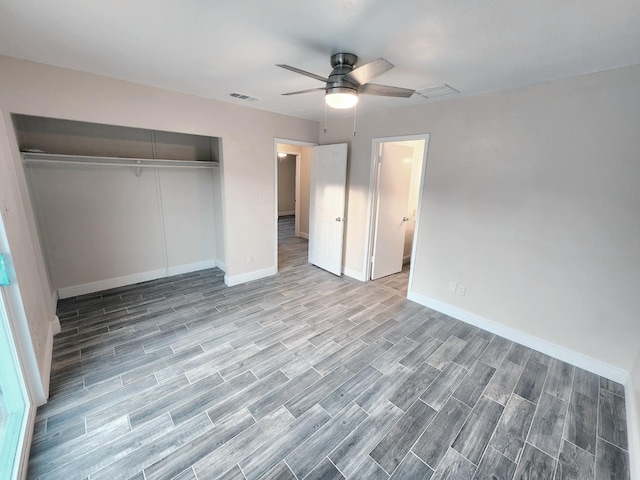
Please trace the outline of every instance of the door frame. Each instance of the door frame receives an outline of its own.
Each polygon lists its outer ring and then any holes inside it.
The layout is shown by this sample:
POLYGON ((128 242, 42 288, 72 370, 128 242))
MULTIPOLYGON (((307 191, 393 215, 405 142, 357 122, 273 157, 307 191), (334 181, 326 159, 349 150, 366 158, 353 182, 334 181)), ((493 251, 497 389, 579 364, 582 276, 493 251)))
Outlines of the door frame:
MULTIPOLYGON (((303 141, 280 138, 276 137, 274 140, 274 150, 273 154, 274 162, 273 182, 274 188, 274 223, 275 227, 274 242, 274 250, 275 268, 276 274, 278 271, 279 260, 278 255, 278 168, 279 164, 277 155, 278 151, 277 144, 286 144, 295 146, 312 147, 318 146, 318 143, 303 141)), ((299 214, 300 208, 298 199, 299 195, 300 181, 299 177, 300 171, 300 154, 297 152, 289 152, 282 150, 285 153, 296 155, 296 191, 295 218, 296 216, 295 233, 299 237, 299 214)))
MULTIPOLYGON (((25 415, 21 426, 19 451, 14 461, 13 470, 17 478, 22 478, 26 475, 36 415, 37 407, 46 403, 48 394, 45 389, 39 369, 35 352, 31 346, 32 341, 22 297, 16 280, 16 276, 5 227, 6 213, 6 207, 1 207, 0 212, 0 250, 5 256, 6 266, 12 283, 8 286, 0 287, 0 302, 2 302, 3 317, 0 321, 5 323, 6 333, 17 372, 19 387, 23 394, 26 405, 25 415)), ((46 378, 48 383, 49 373, 46 369, 46 378)), ((54 332, 50 330, 50 339, 54 332)), ((50 365, 49 357, 46 361, 50 365)))
POLYGON ((375 230, 375 223, 376 207, 379 192, 377 187, 379 171, 377 164, 380 148, 383 143, 389 143, 407 141, 424 140, 424 148, 422 162, 422 168, 419 186, 418 204, 416 215, 416 222, 413 235, 409 281, 407 295, 412 290, 414 269, 414 261, 416 250, 416 241, 418 237, 420 223, 422 203, 426 171, 430 133, 424 134, 420 134, 386 137, 377 137, 372 139, 372 143, 368 200, 368 214, 363 263, 364 281, 370 281, 371 273, 371 259, 373 252, 373 238, 375 230))

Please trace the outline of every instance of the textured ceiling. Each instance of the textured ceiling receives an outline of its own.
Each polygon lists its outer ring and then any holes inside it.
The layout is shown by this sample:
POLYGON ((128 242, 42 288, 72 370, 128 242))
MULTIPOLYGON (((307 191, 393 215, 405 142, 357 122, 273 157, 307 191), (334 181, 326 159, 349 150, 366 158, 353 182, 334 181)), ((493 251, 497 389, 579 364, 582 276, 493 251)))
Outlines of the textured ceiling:
MULTIPOLYGON (((284 63, 325 76, 330 72, 329 56, 335 52, 349 52, 358 55, 362 64, 381 56, 397 66, 374 81, 418 90, 447 83, 466 95, 640 63, 640 0, 560 0, 496 0, 483 2, 428 0, 384 1, 344 0, 304 1, 148 0, 108 1, 62 0, 47 2, 31 0, 0 0, 0 54, 71 68, 310 119, 320 120, 324 114, 322 93, 283 97, 280 93, 323 86, 321 82, 278 68, 274 64, 284 63), (258 97, 259 101, 247 102, 229 97, 232 91, 258 97)), ((387 109, 430 101, 415 94, 410 100, 361 96, 358 113, 387 109)))

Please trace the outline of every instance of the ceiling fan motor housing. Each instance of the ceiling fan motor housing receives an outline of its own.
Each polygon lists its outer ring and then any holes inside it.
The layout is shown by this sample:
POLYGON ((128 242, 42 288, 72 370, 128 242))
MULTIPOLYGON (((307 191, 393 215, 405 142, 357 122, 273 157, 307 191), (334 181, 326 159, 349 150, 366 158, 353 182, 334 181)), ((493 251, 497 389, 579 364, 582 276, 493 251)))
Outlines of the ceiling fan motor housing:
POLYGON ((326 93, 344 93, 357 94, 359 86, 357 84, 344 79, 344 77, 354 69, 358 59, 356 55, 348 53, 338 53, 331 56, 331 64, 333 68, 326 85, 326 93))

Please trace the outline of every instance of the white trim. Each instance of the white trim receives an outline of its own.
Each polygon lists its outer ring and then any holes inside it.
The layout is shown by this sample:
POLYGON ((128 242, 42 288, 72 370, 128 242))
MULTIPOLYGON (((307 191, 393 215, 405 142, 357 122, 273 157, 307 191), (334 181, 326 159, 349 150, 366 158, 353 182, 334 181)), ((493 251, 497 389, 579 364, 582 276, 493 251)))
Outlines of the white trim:
POLYGON ((301 232, 303 231, 299 232, 299 236, 300 238, 309 239, 309 233, 307 232, 301 232))
MULTIPOLYGON (((313 147, 318 145, 318 142, 303 141, 280 138, 275 137, 277 138, 273 139, 275 140, 275 144, 279 143, 284 144, 299 146, 313 147)), ((290 153, 288 152, 284 151, 286 152, 284 153, 290 153)), ((277 149, 277 144, 276 147, 277 149)), ((277 155, 277 150, 276 153, 277 155)))
POLYGON ((280 212, 279 211, 278 216, 287 216, 296 215, 296 211, 295 210, 293 211, 286 211, 280 212))
POLYGON ((224 277, 224 281, 226 285, 230 287, 248 282, 275 275, 277 272, 277 268, 274 266, 265 269, 259 270, 254 271, 243 274, 231 276, 227 274, 224 277))
POLYGON ((207 261, 196 262, 194 263, 168 267, 166 276, 170 276, 177 275, 213 268, 217 266, 217 260, 205 260, 207 261))
POLYGON ((24 432, 23 430, 22 448, 19 462, 17 466, 16 477, 18 479, 27 479, 28 466, 30 454, 30 450, 33 438, 33 434, 35 426, 35 421, 37 412, 37 408, 30 404, 27 408, 27 412, 24 432))
POLYGON ((61 326, 59 318, 57 315, 54 315, 50 323, 50 329, 52 330, 53 336, 54 336, 61 332, 61 326))
MULTIPOLYGON (((378 150, 382 143, 423 140, 424 144, 421 175, 419 190, 419 194, 412 246, 411 258, 415 258, 420 216, 422 201, 422 194, 425 181, 427 158, 430 137, 429 133, 402 136, 372 138, 372 145, 367 209, 368 215, 366 229, 364 255, 363 261, 364 281, 368 281, 371 277, 371 272, 372 266, 370 260, 373 254, 374 243, 373 238, 374 234, 375 204, 378 193, 377 185, 379 172, 377 168, 378 150)), ((411 286, 413 281, 413 263, 410 268, 409 281, 409 286, 411 286)))
POLYGON ((149 168, 214 168, 219 167, 218 161, 188 161, 178 160, 113 157, 79 155, 36 153, 21 152, 24 166, 55 165, 68 165, 66 164, 85 166, 131 167, 136 169, 149 168))
POLYGON ((220 260, 216 260, 215 262, 215 266, 221 270, 226 273, 227 271, 227 266, 225 262, 220 260))
POLYGON ((426 134, 423 155, 423 159, 418 196, 418 202, 412 242, 411 257, 412 260, 410 265, 407 292, 413 292, 415 268, 417 256, 417 247, 421 222, 421 216, 425 185, 426 185, 426 177, 428 154, 430 139, 430 134, 426 134))
POLYGON ((586 355, 539 338, 530 334, 494 321, 489 320, 473 313, 429 297, 410 291, 407 298, 415 302, 457 319, 538 351, 619 383, 625 384, 628 373, 625 369, 611 365, 586 355))
POLYGON ((300 199, 301 193, 301 158, 302 154, 295 154, 295 181, 294 198, 294 202, 295 210, 293 214, 295 215, 294 220, 294 235, 299 238, 300 234, 300 213, 301 203, 300 199))
POLYGON ((640 385, 635 384, 635 380, 640 377, 640 371, 634 379, 634 373, 629 374, 625 386, 625 402, 627 422, 629 462, 630 464, 630 478, 635 479, 640 478, 640 417, 637 416, 640 411, 640 385))
POLYGON ((185 273, 211 268, 215 268, 217 263, 214 259, 200 262, 164 268, 156 270, 108 279, 91 282, 73 286, 65 287, 58 289, 58 294, 61 299, 72 297, 133 284, 185 273))
POLYGON ((343 271, 344 275, 355 279, 361 281, 366 281, 365 273, 349 268, 343 266, 343 271))
MULTIPOLYGON (((274 194, 274 217, 275 221, 274 236, 274 255, 275 273, 277 273, 279 260, 278 257, 278 184, 277 180, 278 176, 278 144, 292 145, 297 146, 315 147, 319 143, 287 139, 275 137, 273 146, 274 148, 273 154, 274 162, 273 178, 274 194)), ((298 175, 298 167, 296 170, 296 175, 298 175)), ((285 153, 290 153, 284 150, 285 153)), ((296 219, 299 217, 296 214, 296 219)), ((225 284, 226 282, 226 275, 225 277, 225 284)))
POLYGON ((166 276, 166 268, 156 270, 103 280, 86 283, 62 288, 58 289, 59 298, 62 299, 123 286, 156 279, 166 276))
MULTIPOLYGON (((47 335, 45 347, 45 357, 41 379, 45 396, 48 400, 49 396, 50 378, 52 364, 53 344, 53 338, 56 332, 54 331, 55 325, 50 321, 47 335)), ((59 323, 57 328, 60 328, 59 323)))

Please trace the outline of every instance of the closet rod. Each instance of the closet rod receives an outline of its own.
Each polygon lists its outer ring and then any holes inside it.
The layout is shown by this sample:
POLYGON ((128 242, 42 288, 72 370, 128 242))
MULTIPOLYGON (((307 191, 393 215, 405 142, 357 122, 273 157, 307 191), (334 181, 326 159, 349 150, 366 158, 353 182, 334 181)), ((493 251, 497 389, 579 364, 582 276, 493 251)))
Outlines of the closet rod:
POLYGON ((219 162, 166 160, 136 159, 109 157, 92 157, 44 154, 36 154, 22 153, 23 159, 25 165, 41 164, 39 165, 49 164, 54 165, 59 164, 91 166, 128 167, 139 169, 142 168, 204 168, 209 169, 219 167, 219 162))
POLYGON ((127 163, 93 162, 65 160, 52 160, 28 159, 23 162, 27 165, 34 164, 66 164, 90 166, 107 166, 120 167, 143 168, 205 168, 210 169, 220 167, 217 163, 210 162, 210 165, 192 165, 194 164, 187 165, 171 164, 163 165, 164 164, 127 163))

